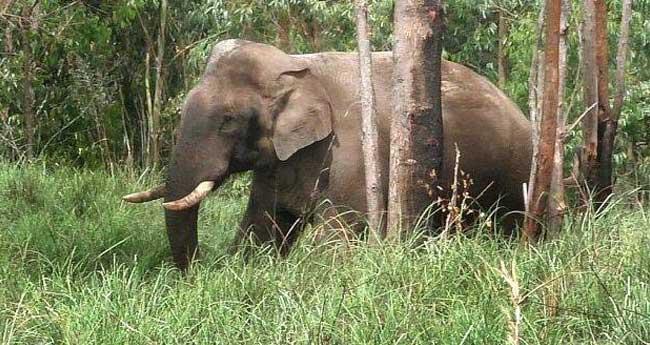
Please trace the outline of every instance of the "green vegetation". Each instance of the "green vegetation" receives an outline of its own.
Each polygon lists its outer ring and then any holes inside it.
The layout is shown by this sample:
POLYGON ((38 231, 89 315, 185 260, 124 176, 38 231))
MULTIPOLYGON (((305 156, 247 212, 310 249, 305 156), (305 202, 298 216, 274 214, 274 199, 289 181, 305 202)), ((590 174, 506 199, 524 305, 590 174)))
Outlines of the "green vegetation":
MULTIPOLYGON (((308 232, 288 258, 281 258, 266 248, 246 258, 225 253, 246 204, 247 178, 233 178, 202 206, 200 230, 201 259, 185 276, 171 266, 162 210, 158 202, 133 207, 119 201, 125 193, 151 187, 161 180, 159 173, 137 173, 149 164, 148 137, 159 130, 162 167, 171 150, 181 102, 201 72, 212 45, 223 38, 241 38, 273 44, 290 53, 355 50, 353 1, 345 0, 223 0, 169 1, 165 12, 161 0, 100 1, 10 0, 0 7, 0 344, 168 344, 205 343, 279 344, 296 343, 353 344, 431 343, 446 344, 503 344, 518 331, 520 344, 648 344, 650 338, 650 210, 647 206, 650 166, 650 0, 634 0, 626 97, 620 124, 615 159, 618 175, 616 200, 597 219, 591 211, 568 216, 563 233, 532 249, 488 231, 485 223, 450 239, 371 247, 362 242, 349 249, 313 246, 308 232), (636 187, 643 189, 646 207, 637 199, 636 187), (161 13, 166 13, 166 29, 161 31, 161 13), (147 122, 159 115, 159 129, 147 122)), ((508 27, 505 44, 507 78, 503 89, 526 113, 529 73, 540 1, 506 0, 448 0, 444 58, 467 65, 494 82, 497 78, 498 16, 504 16, 508 27)), ((584 111, 578 52, 579 0, 574 0, 569 37, 567 112, 570 124, 584 111)), ((372 43, 375 50, 391 49, 393 0, 371 0, 372 43)), ((621 0, 608 0, 610 51, 614 51, 618 36, 621 0)), ((579 129, 569 139, 567 158, 582 141, 579 129)))
POLYGON ((247 260, 224 252, 246 202, 240 187, 231 185, 205 203, 201 221, 202 260, 184 276, 170 266, 160 204, 133 207, 119 202, 121 194, 155 182, 151 176, 141 178, 38 164, 25 167, 0 164, 0 290, 0 344, 68 343, 79 344, 156 344, 217 343, 273 344, 302 343, 361 344, 424 343, 455 344, 503 344, 512 332, 512 287, 506 282, 501 262, 509 273, 514 265, 522 315, 519 330, 524 344, 644 344, 650 337, 650 210, 626 205, 631 196, 621 194, 601 218, 575 216, 559 237, 531 250, 511 241, 479 231, 413 247, 408 245, 371 247, 361 243, 347 251, 331 247, 314 248, 306 239, 286 258, 278 258, 274 253, 260 252, 247 260))
MULTIPOLYGON (((43 0, 32 10, 33 0, 12 0, 5 16, 0 16, 0 130, 0 156, 13 161, 24 158, 26 143, 26 103, 31 103, 37 120, 33 124, 34 155, 63 159, 76 166, 146 166, 149 106, 148 99, 155 98, 156 66, 162 0, 82 1, 70 3, 58 0, 43 0), (30 102, 24 98, 26 84, 31 84, 34 99, 30 102)), ((163 166, 173 145, 173 129, 177 122, 182 101, 204 68, 206 58, 215 42, 228 38, 241 38, 272 44, 288 52, 351 51, 356 48, 353 0, 199 0, 195 1, 169 1, 163 42, 160 105, 160 144, 163 166)), ((528 82, 532 53, 536 38, 535 28, 541 1, 505 0, 456 0, 447 2, 447 33, 443 44, 445 58, 469 66, 492 81, 497 79, 498 16, 503 13, 508 28, 505 43, 507 78, 504 89, 527 114, 528 82)), ((630 55, 627 77, 628 92, 622 115, 616 161, 619 167, 643 165, 649 170, 650 134, 650 106, 647 95, 650 83, 650 0, 634 0, 631 26, 630 55)), ((584 111, 578 52, 578 28, 581 18, 579 0, 573 0, 573 13, 569 35, 568 85, 566 95, 567 113, 571 124, 584 111)), ((391 50, 393 0, 371 0, 370 5, 373 50, 391 50)), ((610 52, 615 52, 621 12, 621 0, 608 0, 610 52)), ((579 133, 570 144, 570 149, 580 141, 579 133)), ((613 77, 615 61, 612 57, 609 67, 613 77)))

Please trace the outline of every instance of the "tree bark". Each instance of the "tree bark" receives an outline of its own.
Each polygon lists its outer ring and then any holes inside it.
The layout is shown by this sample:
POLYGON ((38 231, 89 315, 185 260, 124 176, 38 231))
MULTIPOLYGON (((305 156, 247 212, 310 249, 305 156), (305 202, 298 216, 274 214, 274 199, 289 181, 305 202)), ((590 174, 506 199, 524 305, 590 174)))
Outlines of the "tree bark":
POLYGON ((443 8, 440 0, 404 0, 395 3, 395 42, 393 50, 394 67, 393 78, 393 97, 394 114, 391 126, 388 238, 397 239, 403 234, 413 231, 419 216, 437 199, 438 175, 442 168, 443 138, 441 98, 441 51, 443 24, 443 8))
POLYGON ((624 99, 624 84, 629 35, 629 28, 631 16, 631 0, 623 0, 623 12, 620 27, 620 35, 617 53, 616 86, 616 96, 613 110, 609 107, 608 82, 608 52, 607 29, 607 4, 603 1, 598 1, 596 6, 597 20, 597 30, 598 48, 597 52, 599 72, 599 100, 598 147, 598 166, 597 179, 593 187, 596 192, 595 199, 595 205, 600 208, 606 205, 613 192, 613 155, 618 122, 624 99))
POLYGON ((142 158, 142 162, 148 167, 150 163, 152 154, 150 148, 151 141, 150 136, 153 127, 153 123, 151 114, 153 113, 153 105, 151 93, 150 70, 150 65, 151 55, 147 44, 146 43, 145 54, 144 84, 145 90, 145 99, 143 103, 142 122, 141 141, 143 157, 142 158))
POLYGON ((544 90, 540 128, 540 136, 537 166, 533 188, 529 202, 530 209, 525 221, 524 230, 525 237, 531 242, 537 240, 541 233, 541 225, 540 221, 544 215, 551 181, 557 124, 558 92, 558 71, 560 22, 561 12, 561 0, 547 0, 546 11, 546 37, 544 67, 544 90))
POLYGON ((562 226, 566 206, 564 185, 563 178, 564 148, 564 141, 566 134, 565 92, 567 68, 567 51, 568 49, 567 38, 569 27, 569 23, 568 19, 571 14, 571 0, 562 0, 562 12, 561 16, 559 46, 558 90, 557 127, 554 153, 553 168, 548 209, 549 207, 549 230, 553 232, 558 232, 562 226))
POLYGON ((371 46, 368 37, 368 25, 367 21, 368 11, 366 0, 358 0, 356 4, 357 24, 357 36, 359 55, 360 86, 362 115, 362 139, 364 158, 365 176, 369 226, 372 232, 379 238, 385 237, 382 221, 384 198, 380 167, 379 166, 378 137, 375 106, 375 94, 372 81, 372 69, 371 46))
MULTIPOLYGON (((582 59, 584 102, 585 109, 590 109, 595 104, 599 104, 598 85, 598 75, 596 51, 596 13, 594 0, 583 0, 582 42, 582 59)), ((594 174, 597 170, 598 125, 598 108, 594 106, 582 120, 583 142, 583 146, 581 150, 580 165, 580 174, 590 187, 596 178, 594 174)), ((582 201, 586 205, 588 200, 582 201)))
POLYGON ((616 89, 613 109, 612 110, 612 117, 617 120, 620 118, 625 94, 625 71, 629 46, 630 25, 632 13, 632 0, 623 0, 623 7, 619 33, 620 33, 616 59, 616 72, 615 77, 616 89))
POLYGON ((530 69, 529 80, 529 95, 528 100, 530 120, 532 124, 532 144, 533 150, 532 155, 531 170, 528 185, 528 189, 525 196, 526 204, 526 212, 530 211, 528 202, 531 198, 531 194, 534 188, 535 175, 537 170, 538 153, 540 125, 540 105, 542 100, 544 77, 543 64, 544 58, 543 54, 544 48, 544 21, 546 9, 546 1, 542 1, 536 28, 536 44, 533 50, 530 69))
POLYGON ((501 90, 505 90, 507 79, 507 58, 505 49, 508 32, 508 27, 503 10, 499 10, 498 15, 498 54, 497 58, 498 70, 498 85, 501 90))
POLYGON ((150 157, 149 166, 154 167, 158 166, 160 159, 160 149, 159 145, 161 132, 160 125, 163 91, 164 84, 163 77, 163 64, 165 48, 165 39, 167 8, 167 0, 161 0, 160 7, 160 26, 157 39, 157 44, 155 84, 152 109, 150 122, 151 126, 149 135, 150 145, 149 143, 150 157))
POLYGON ((591 181, 590 185, 595 194, 594 198, 595 205, 598 209, 603 204, 611 193, 612 181, 612 165, 613 141, 616 129, 616 123, 612 122, 609 100, 609 51, 607 35, 607 5, 605 0, 593 0, 595 4, 596 25, 596 59, 598 75, 598 134, 597 157, 597 168, 594 174, 595 179, 591 181), (611 137, 612 141, 608 142, 611 137))

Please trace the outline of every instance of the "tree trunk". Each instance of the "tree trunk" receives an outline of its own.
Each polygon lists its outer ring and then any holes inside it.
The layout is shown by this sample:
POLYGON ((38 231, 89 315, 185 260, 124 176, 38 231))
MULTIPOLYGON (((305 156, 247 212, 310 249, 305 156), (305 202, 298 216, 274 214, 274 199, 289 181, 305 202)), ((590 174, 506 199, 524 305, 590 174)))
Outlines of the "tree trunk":
POLYGON ((610 109, 609 105, 608 84, 608 52, 607 29, 607 4, 603 1, 598 2, 596 7, 597 19, 597 30, 598 48, 597 52, 599 72, 599 112, 598 135, 598 165, 597 182, 594 186, 596 193, 595 203, 597 207, 602 208, 608 201, 613 191, 613 155, 617 128, 624 97, 624 84, 629 35, 629 28, 631 16, 631 0, 624 0, 623 5, 623 13, 620 26, 620 35, 617 53, 616 90, 614 109, 610 109))
MULTIPOLYGON (((598 90, 598 76, 596 52, 596 20, 594 0, 584 0, 583 4, 582 39, 582 60, 584 101, 586 110, 592 108, 582 120, 583 142, 583 146, 581 150, 580 165, 580 172, 581 178, 585 179, 590 187, 596 179, 594 174, 597 170, 598 125, 598 108, 592 106, 599 103, 598 90)), ((589 200, 582 200, 586 206, 589 200)))
POLYGON ((508 28, 503 10, 499 10, 498 15, 498 55, 497 59, 498 69, 498 85, 501 90, 505 90, 507 79, 507 58, 505 50, 507 37, 508 33, 508 28))
MULTIPOLYGON (((15 157, 21 154, 20 150, 16 150, 17 146, 14 140, 12 128, 9 124, 9 109, 8 105, 2 105, 0 108, 0 121, 2 124, 2 128, 0 132, 4 138, 3 139, 4 145, 7 149, 6 154, 10 161, 15 159, 15 157)), ((14 27, 7 22, 7 24, 4 30, 4 51, 7 57, 11 57, 14 53, 13 36, 13 31, 14 27)), ((3 13, 7 13, 12 3, 12 0, 0 0, 0 11, 3 13)))
POLYGON ((34 93, 33 84, 34 78, 33 74, 34 66, 33 56, 30 43, 30 32, 38 29, 38 21, 37 6, 24 5, 22 12, 22 17, 20 26, 23 54, 23 78, 22 82, 23 90, 22 101, 24 121, 24 131, 26 142, 25 157, 31 160, 34 156, 35 132, 35 115, 33 106, 35 97, 34 93))
POLYGON ((279 13, 278 18, 275 24, 276 28, 276 40, 278 47, 285 52, 291 53, 292 46, 289 34, 291 29, 290 13, 279 13))
POLYGON ((546 2, 543 1, 539 12, 536 30, 536 44, 533 50, 530 69, 529 80, 529 95, 528 100, 530 120, 532 124, 532 145, 533 149, 532 156, 531 168, 528 185, 528 189, 525 194, 526 206, 526 213, 529 209, 528 200, 531 200, 531 195, 534 185, 537 163, 540 126, 540 107, 543 91, 544 73, 543 69, 544 33, 544 21, 546 9, 546 2))
MULTIPOLYGON (((13 55, 14 51, 13 40, 13 25, 12 25, 7 22, 4 32, 4 50, 7 54, 9 56, 13 55)), ((7 7, 2 11, 7 11, 7 10, 10 5, 10 3, 8 3, 4 6, 7 7)))
POLYGON ((394 113, 391 128, 388 238, 399 239, 403 232, 413 231, 419 216, 437 199, 438 176, 442 168, 443 138, 441 98, 441 51, 443 24, 443 8, 440 0, 404 0, 395 3, 395 41, 393 51, 394 66, 393 79, 393 97, 394 113))
POLYGON ((540 137, 537 161, 537 170, 529 204, 530 209, 525 221, 524 233, 528 241, 536 241, 541 233, 541 225, 540 221, 544 215, 551 181, 557 124, 558 92, 558 71, 560 22, 561 12, 561 0, 548 0, 547 4, 546 25, 546 37, 544 67, 544 91, 540 127, 540 137))
POLYGON ((164 81, 163 72, 163 64, 165 48, 165 38, 167 10, 167 0, 161 0, 160 7, 160 25, 157 42, 155 85, 153 100, 153 104, 150 123, 151 125, 149 135, 150 145, 149 143, 150 157, 149 166, 154 167, 158 166, 160 159, 160 150, 159 146, 161 130, 160 125, 164 81))
POLYGON ((384 200, 381 172, 379 165, 378 138, 375 105, 375 94, 372 81, 372 71, 371 48, 368 36, 368 25, 367 20, 368 12, 366 0, 358 0, 356 4, 357 20, 357 36, 359 55, 361 105, 362 109, 362 138, 364 159, 366 190, 366 196, 368 207, 368 218, 371 231, 375 233, 377 238, 383 238, 385 234, 382 224, 383 208, 384 200))
POLYGON ((595 193, 595 205, 598 209, 602 205, 611 193, 612 177, 612 152, 614 143, 613 141, 616 128, 616 123, 612 123, 609 99, 609 51, 607 35, 607 5, 604 0, 594 0, 595 5, 596 23, 596 59, 598 75, 598 134, 597 157, 597 168, 595 172, 595 179, 591 181, 591 185, 592 189, 595 193), (612 141, 608 142, 611 137, 612 141))
POLYGON ((147 107, 142 116, 143 122, 147 124, 142 126, 144 130, 141 135, 141 139, 143 156, 143 161, 148 168, 152 162, 151 139, 151 134, 154 127, 152 115, 153 113, 153 103, 151 94, 150 67, 151 54, 149 49, 150 45, 146 43, 145 54, 145 73, 144 77, 145 95, 145 103, 143 107, 147 107))
POLYGON ((623 4, 622 15, 619 32, 620 34, 618 45, 616 60, 616 75, 615 79, 616 85, 616 89, 613 109, 612 110, 612 117, 617 120, 620 116, 622 110, 625 92, 625 67, 626 65, 629 46, 630 23, 632 12, 632 0, 623 0, 623 4))
POLYGON ((562 226, 566 204, 563 177, 564 149, 564 141, 566 134, 565 92, 567 67, 567 38, 569 27, 569 23, 568 19, 571 14, 571 0, 562 0, 562 9, 560 29, 558 78, 558 97, 557 120, 557 127, 554 154, 552 178, 550 189, 549 208, 549 230, 553 232, 558 232, 562 226))

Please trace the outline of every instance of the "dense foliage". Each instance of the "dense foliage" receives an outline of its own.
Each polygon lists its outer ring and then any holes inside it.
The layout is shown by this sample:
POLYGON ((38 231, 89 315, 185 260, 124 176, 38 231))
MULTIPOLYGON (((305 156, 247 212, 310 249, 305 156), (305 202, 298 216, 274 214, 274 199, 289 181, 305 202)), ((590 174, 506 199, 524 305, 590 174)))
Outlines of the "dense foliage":
MULTIPOLYGON (((0 60, 0 142, 0 155, 16 160, 24 155, 26 142, 24 113, 27 102, 33 105, 35 116, 33 149, 35 154, 86 166, 115 163, 130 165, 146 165, 148 126, 146 116, 157 82, 155 73, 162 4, 159 0, 138 0, 110 2, 45 0, 41 1, 14 0, 5 2, 7 8, 1 16, 4 32, 0 39, 3 51, 0 60), (33 91, 33 100, 26 99, 26 71, 31 71, 29 83, 33 91)), ((171 149, 174 128, 183 97, 200 73, 210 47, 220 39, 236 37, 271 43, 289 52, 298 53, 332 50, 349 51, 355 48, 353 5, 351 1, 283 0, 264 1, 250 0, 203 0, 199 1, 174 1, 167 5, 160 80, 162 90, 161 131, 163 160, 171 149)), ((504 89, 523 109, 527 109, 528 77, 540 1, 507 0, 447 1, 447 33, 444 44, 446 58, 468 65, 494 81, 497 77, 497 16, 504 15, 508 26, 506 48, 508 77, 504 89)), ((618 161, 622 167, 627 163, 639 165, 640 157, 647 155, 650 132, 650 107, 647 102, 650 80, 650 0, 634 1, 628 83, 628 96, 623 113, 618 161)), ((582 113, 580 85, 577 29, 580 19, 578 1, 574 1, 574 14, 571 21, 569 69, 570 73, 567 102, 571 119, 582 113)), ((393 1, 389 0, 371 0, 372 41, 376 50, 391 49, 393 1)), ((610 5, 610 44, 615 52, 621 1, 611 0, 610 5)))

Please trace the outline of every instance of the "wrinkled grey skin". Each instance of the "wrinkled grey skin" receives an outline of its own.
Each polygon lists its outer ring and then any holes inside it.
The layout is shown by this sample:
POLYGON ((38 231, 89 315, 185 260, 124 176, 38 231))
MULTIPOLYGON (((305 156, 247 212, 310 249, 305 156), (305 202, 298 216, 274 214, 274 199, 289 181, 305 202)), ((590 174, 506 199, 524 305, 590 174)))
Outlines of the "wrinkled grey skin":
MULTIPOLYGON (((328 199, 335 205, 343 205, 362 213, 366 211, 363 159, 361 146, 360 111, 358 88, 358 59, 356 53, 324 53, 304 55, 288 55, 272 46, 238 40, 228 40, 216 44, 201 80, 188 95, 183 109, 178 139, 168 171, 166 201, 177 200, 188 194, 202 181, 216 181, 215 189, 231 174, 252 169, 254 174, 249 203, 234 245, 250 238, 260 243, 272 243, 285 252, 295 240, 299 227, 293 227, 292 233, 286 232, 321 200, 328 199)), ((443 62, 443 102, 445 155, 441 183, 448 188, 455 159, 454 144, 458 145, 461 153, 460 168, 473 177, 472 195, 481 195, 480 204, 490 206, 496 201, 507 210, 523 211, 522 184, 528 180, 531 154, 530 139, 530 124, 515 104, 490 82, 467 68, 451 62, 443 62)), ((392 58, 390 53, 375 53, 373 57, 382 177, 387 189, 391 101, 392 58)), ((186 211, 165 211, 167 231, 175 263, 185 269, 197 248, 198 205, 186 211)))

